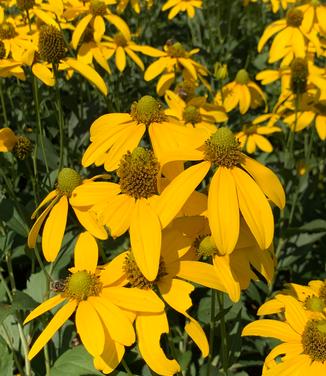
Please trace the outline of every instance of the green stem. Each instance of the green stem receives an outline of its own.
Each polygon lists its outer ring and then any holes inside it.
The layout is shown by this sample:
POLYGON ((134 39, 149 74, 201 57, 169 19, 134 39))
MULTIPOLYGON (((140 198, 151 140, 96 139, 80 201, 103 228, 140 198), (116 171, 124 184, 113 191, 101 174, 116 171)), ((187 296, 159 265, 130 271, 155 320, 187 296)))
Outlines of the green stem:
POLYGON ((9 127, 9 124, 7 114, 5 102, 4 98, 2 82, 2 79, 0 79, 0 97, 2 109, 3 114, 4 122, 5 127, 9 127))
MULTIPOLYGON (((173 358, 176 360, 177 358, 176 350, 175 349, 172 336, 170 332, 167 335, 168 342, 171 353, 173 358)), ((182 373, 181 372, 177 372, 176 375, 182 376, 182 373)))
POLYGON ((121 363, 125 370, 128 375, 129 376, 133 376, 133 374, 127 364, 123 358, 121 361, 121 363))
POLYGON ((57 64, 52 64, 55 80, 55 84, 56 104, 56 108, 58 112, 58 123, 59 127, 60 143, 59 166, 59 171, 61 170, 63 166, 64 150, 64 118, 61 99, 59 86, 58 83, 58 68, 57 64))
POLYGON ((26 376, 30 376, 31 374, 31 364, 29 359, 28 358, 28 353, 29 351, 26 339, 21 322, 17 319, 17 323, 19 334, 21 339, 24 356, 25 362, 25 372, 26 376))
POLYGON ((50 359, 49 355, 48 344, 45 344, 44 349, 45 366, 46 370, 46 376, 50 376, 51 374, 51 370, 50 359))
POLYGON ((228 371, 228 350, 229 346, 228 343, 228 339, 225 322, 224 309, 224 297, 223 293, 219 293, 217 297, 218 297, 218 301, 220 312, 224 312, 221 316, 220 323, 221 343, 221 350, 222 364, 224 371, 226 375, 228 371))
POLYGON ((7 329, 3 323, 2 326, 3 331, 4 335, 4 338, 13 355, 14 361, 17 368, 20 374, 21 375, 23 376, 24 374, 24 370, 17 356, 14 346, 13 342, 10 335, 9 334, 7 329))
POLYGON ((208 360, 207 371, 206 375, 208 376, 211 374, 211 370, 212 366, 214 342, 215 330, 215 319, 216 313, 215 315, 216 305, 216 291, 212 289, 211 290, 211 313, 210 322, 209 343, 209 355, 208 360))

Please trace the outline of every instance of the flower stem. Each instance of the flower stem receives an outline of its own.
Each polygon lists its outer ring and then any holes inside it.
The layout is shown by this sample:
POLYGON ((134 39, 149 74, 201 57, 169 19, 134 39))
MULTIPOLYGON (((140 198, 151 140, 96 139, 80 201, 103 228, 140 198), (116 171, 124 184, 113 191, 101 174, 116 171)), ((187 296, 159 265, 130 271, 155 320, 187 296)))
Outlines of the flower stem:
POLYGON ((223 293, 219 293, 217 297, 218 299, 219 308, 221 313, 220 325, 221 341, 221 350, 222 364, 224 371, 226 375, 228 371, 228 339, 226 329, 224 311, 224 297, 223 293))
POLYGON ((133 376, 133 374, 127 364, 123 358, 121 361, 121 363, 124 368, 126 372, 129 376, 133 376))
POLYGON ((4 126, 6 127, 10 126, 9 125, 7 114, 5 102, 3 92, 2 80, 0 78, 0 97, 2 109, 4 121, 4 126))
POLYGON ((211 373, 212 364, 213 356, 214 343, 215 329, 215 323, 216 295, 216 291, 212 289, 211 290, 211 315, 210 322, 209 343, 209 355, 208 360, 207 371, 206 375, 209 376, 211 373))

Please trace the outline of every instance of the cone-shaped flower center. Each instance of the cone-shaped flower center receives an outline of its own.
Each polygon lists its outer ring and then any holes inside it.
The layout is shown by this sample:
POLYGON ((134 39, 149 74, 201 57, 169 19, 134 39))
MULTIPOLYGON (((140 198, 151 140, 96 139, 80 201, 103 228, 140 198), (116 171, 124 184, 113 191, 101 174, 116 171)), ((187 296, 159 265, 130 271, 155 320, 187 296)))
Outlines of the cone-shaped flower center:
POLYGON ((244 84, 243 85, 247 84, 250 78, 248 72, 244 69, 242 69, 238 71, 236 76, 235 81, 240 84, 244 84))
POLYGON ((113 38, 115 43, 116 43, 117 46, 126 47, 128 44, 128 42, 124 35, 120 32, 119 32, 115 34, 113 38))
POLYGON ((159 170, 159 164, 152 151, 145 149, 141 147, 137 147, 132 153, 128 152, 122 158, 117 173, 120 179, 120 185, 122 193, 125 193, 137 199, 142 198, 148 198, 157 193, 157 177, 159 170))
POLYGON ((303 12, 299 9, 295 8, 291 8, 287 13, 286 21, 288 26, 295 27, 300 27, 304 17, 303 12))
POLYGON ((152 289, 157 282, 164 276, 166 275, 165 266, 164 262, 161 258, 159 265, 159 269, 157 277, 154 281, 148 281, 141 272, 139 268, 136 263, 135 259, 132 252, 128 251, 123 264, 123 269, 129 282, 132 287, 136 287, 142 289, 152 289))
POLYGON ((311 0, 311 5, 315 6, 316 7, 320 5, 320 1, 318 0, 311 0))
POLYGON ((65 284, 63 295, 69 299, 75 299, 78 301, 87 300, 88 297, 93 296, 98 296, 102 289, 102 284, 99 279, 96 275, 85 270, 83 271, 79 271, 73 274, 66 279, 65 284))
POLYGON ((231 168, 241 163, 243 159, 243 156, 240 150, 239 143, 230 129, 225 127, 217 129, 217 130, 205 143, 205 159, 219 166, 223 166, 229 168, 231 168))
POLYGON ((208 235, 201 240, 199 244, 196 248, 196 253, 197 251, 198 256, 206 258, 214 255, 218 253, 218 251, 214 241, 210 235, 208 235))
POLYGON ((302 342, 304 353, 310 356, 313 361, 317 361, 322 362, 326 361, 326 320, 311 320, 307 322, 307 323, 302 335, 302 342))
POLYGON ((186 123, 190 123, 195 124, 201 122, 201 116, 198 108, 192 105, 190 105, 186 107, 183 112, 183 118, 186 123))
POLYGON ((61 59, 65 57, 66 52, 64 38, 62 34, 56 27, 47 25, 41 28, 39 38, 39 43, 38 45, 41 58, 47 62, 57 64, 61 59))
POLYGON ((24 136, 17 136, 17 140, 13 150, 13 154, 19 159, 22 160, 26 159, 27 156, 30 155, 33 150, 33 145, 30 139, 24 136))
POLYGON ((291 88, 292 92, 296 94, 304 93, 306 91, 308 74, 308 68, 306 60, 302 58, 295 58, 292 63, 291 66, 291 82, 290 80, 291 88))
POLYGON ((60 172, 58 176, 57 183, 57 190, 58 190, 60 194, 70 197, 74 189, 78 186, 82 184, 82 177, 74 170, 70 168, 63 168, 60 172))
POLYGON ((323 312, 323 311, 325 307, 325 302, 321 298, 314 296, 310 296, 312 297, 308 297, 305 301, 305 306, 308 310, 316 312, 323 312))
POLYGON ((6 53, 6 51, 4 43, 0 40, 0 59, 3 59, 5 57, 6 53))
POLYGON ((131 117, 138 123, 142 123, 148 126, 154 122, 161 122, 165 120, 165 115, 161 103, 157 100, 151 96, 146 95, 141 98, 138 102, 134 102, 131 107, 131 117))
POLYGON ((89 9, 91 14, 95 16, 100 15, 102 16, 106 14, 107 12, 107 7, 105 3, 105 2, 98 0, 92 0, 90 4, 90 8, 89 9))
POLYGON ((35 0, 17 0, 17 2, 16 2, 19 9, 24 10, 28 10, 32 8, 33 8, 34 4, 35 4, 35 0))
POLYGON ((10 39, 14 38, 17 34, 15 30, 15 27, 10 23, 6 22, 0 25, 0 40, 10 39))
POLYGON ((324 302, 326 306, 326 283, 325 281, 323 285, 320 289, 319 292, 319 296, 324 302))
POLYGON ((171 45, 168 44, 168 49, 167 51, 170 56, 175 58, 186 57, 187 54, 185 49, 181 43, 180 42, 176 42, 171 45))

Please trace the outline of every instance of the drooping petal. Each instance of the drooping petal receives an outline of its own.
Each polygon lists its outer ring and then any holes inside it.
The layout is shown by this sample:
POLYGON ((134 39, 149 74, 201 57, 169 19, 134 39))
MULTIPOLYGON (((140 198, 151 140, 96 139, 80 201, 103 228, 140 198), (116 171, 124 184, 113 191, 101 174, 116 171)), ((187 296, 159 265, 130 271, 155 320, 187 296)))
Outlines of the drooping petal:
POLYGON ((76 312, 76 319, 75 317, 77 331, 80 337, 82 342, 86 349, 91 355, 96 356, 101 355, 104 349, 105 341, 105 335, 103 325, 99 316, 92 304, 87 300, 79 302, 76 312))
POLYGON ((75 188, 69 201, 72 206, 81 207, 89 207, 94 205, 100 202, 110 201, 110 197, 116 195, 120 193, 120 187, 118 184, 109 182, 97 182, 93 181, 81 185, 75 188))
POLYGON ((163 96, 166 91, 171 86, 175 79, 175 74, 174 72, 170 72, 168 73, 162 74, 157 83, 156 89, 159 96, 163 96))
POLYGON ((297 333, 302 334, 307 323, 308 317, 304 308, 303 307, 302 303, 295 299, 294 297, 281 294, 277 296, 278 300, 284 304, 285 310, 285 316, 286 320, 297 333))
POLYGON ((42 243, 43 253, 45 258, 49 263, 55 260, 59 252, 64 234, 66 226, 68 211, 68 200, 66 196, 62 196, 59 201, 52 209, 45 223, 42 236, 42 243))
POLYGON ((43 64, 35 62, 32 66, 32 71, 35 76, 44 83, 48 86, 54 86, 55 82, 54 73, 43 64))
POLYGON ((121 361, 124 355, 125 351, 124 346, 117 342, 112 340, 107 334, 106 338, 105 345, 103 352, 100 356, 94 356, 94 367, 99 370, 101 370, 104 374, 108 374, 114 371, 121 361))
POLYGON ((93 211, 86 209, 82 208, 82 209, 75 207, 73 209, 75 213, 78 220, 83 227, 94 236, 99 239, 104 240, 108 238, 108 235, 103 225, 99 223, 98 219, 96 215, 93 211))
POLYGON ((100 16, 95 16, 94 23, 93 21, 94 35, 94 41, 98 43, 100 42, 105 32, 105 24, 104 19, 100 16))
POLYGON ((147 81, 149 81, 153 79, 159 75, 165 70, 167 66, 170 61, 170 57, 162 57, 157 60, 149 65, 145 72, 144 79, 147 81))
POLYGON ((161 248, 161 225, 157 215, 151 206, 149 201, 145 199, 137 199, 132 216, 130 226, 130 238, 132 251, 136 262, 143 275, 150 281, 154 281, 158 273, 161 248))
POLYGON ((141 70, 144 70, 144 65, 142 61, 139 57, 132 49, 127 47, 126 49, 125 47, 125 51, 134 62, 138 65, 141 70))
POLYGON ((50 201, 57 197, 58 193, 56 190, 52 190, 54 191, 49 192, 47 196, 45 197, 32 214, 31 217, 31 219, 33 219, 35 218, 38 211, 45 205, 50 201))
POLYGON ((116 65, 120 72, 123 72, 126 66, 126 55, 124 49, 120 46, 119 46, 116 51, 115 57, 115 61, 116 65))
POLYGON ((75 300, 71 300, 60 309, 56 313, 49 323, 34 343, 28 354, 28 360, 32 360, 34 357, 45 345, 52 337, 55 333, 69 318, 75 310, 77 303, 75 300))
POLYGON ((87 15, 79 21, 73 33, 72 38, 72 47, 76 50, 78 46, 80 40, 82 36, 88 25, 92 19, 93 15, 89 14, 87 15))
POLYGON ((208 197, 208 215, 211 232, 216 245, 220 253, 225 254, 231 253, 234 249, 239 236, 240 220, 238 200, 235 181, 230 169, 223 167, 219 167, 215 173, 211 180, 208 197))
POLYGON ((170 332, 166 315, 164 312, 160 314, 140 314, 136 320, 136 328, 138 339, 138 345, 140 353, 150 368, 157 373, 164 376, 171 376, 180 371, 180 367, 176 361, 177 360, 171 360, 167 358, 162 349, 160 343, 161 335, 170 332))
POLYGON ((101 271, 101 281, 105 287, 106 286, 107 286, 117 283, 118 281, 122 283, 126 284, 129 282, 126 278, 125 273, 123 269, 123 266, 126 258, 127 252, 123 252, 117 256, 110 262, 103 267, 101 271))
POLYGON ((105 18, 117 28, 124 36, 128 41, 131 39, 131 36, 129 28, 126 22, 120 17, 116 15, 110 14, 108 15, 106 15, 105 18))
POLYGON ((25 325, 26 324, 30 321, 46 312, 50 310, 65 300, 65 299, 62 295, 58 294, 60 295, 56 295, 45 301, 35 308, 25 319, 23 324, 25 325))
POLYGON ((271 299, 260 306, 257 312, 258 315, 268 315, 278 313, 283 311, 284 309, 284 304, 278 300, 276 299, 271 299))
POLYGON ((98 248, 97 243, 93 236, 89 232, 85 232, 81 233, 77 239, 74 251, 74 262, 76 270, 80 271, 85 270, 94 273, 96 269, 98 260, 98 248))
POLYGON ((207 338, 205 333, 203 329, 199 323, 197 321, 187 314, 186 316, 189 320, 185 326, 185 330, 192 339, 196 344, 201 351, 202 355, 202 357, 204 357, 208 356, 209 352, 209 346, 207 338))

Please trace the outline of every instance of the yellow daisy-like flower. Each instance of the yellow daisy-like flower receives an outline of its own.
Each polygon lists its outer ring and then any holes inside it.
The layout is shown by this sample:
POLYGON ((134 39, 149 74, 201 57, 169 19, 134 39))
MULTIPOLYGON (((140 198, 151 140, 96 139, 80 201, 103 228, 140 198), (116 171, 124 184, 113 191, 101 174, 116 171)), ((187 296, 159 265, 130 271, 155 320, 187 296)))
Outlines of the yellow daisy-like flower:
POLYGON ((166 11, 166 10, 170 9, 168 17, 169 21, 170 20, 177 16, 180 12, 187 12, 187 14, 189 18, 193 18, 195 15, 195 9, 198 8, 202 8, 202 0, 167 0, 165 4, 162 7, 162 11, 166 11))
POLYGON ((103 36, 104 41, 102 44, 108 48, 108 52, 107 57, 108 59, 115 55, 115 63, 119 71, 123 72, 126 66, 126 55, 130 57, 140 68, 142 70, 144 70, 144 65, 142 61, 136 53, 136 52, 140 52, 146 55, 153 56, 157 56, 158 50, 149 46, 138 45, 131 40, 131 36, 125 37, 120 31, 112 37, 103 36))
POLYGON ((261 123, 266 121, 269 117, 273 116, 273 114, 263 115, 256 118, 250 123, 243 126, 242 131, 238 132, 236 136, 239 141, 242 148, 246 150, 249 154, 255 153, 257 147, 264 152, 269 153, 273 151, 273 147, 269 140, 264 136, 273 134, 273 133, 282 131, 280 127, 274 126, 264 125, 260 125, 261 123))
POLYGON ((17 137, 13 131, 9 128, 1 128, 0 131, 0 152, 9 152, 13 150, 17 142, 17 137))
POLYGON ((17 135, 9 128, 2 128, 0 131, 0 152, 12 152, 17 159, 23 160, 27 158, 31 153, 33 149, 33 145, 30 139, 24 136, 17 135))
POLYGON ((248 73, 245 69, 240 69, 237 74, 235 80, 223 86, 223 88, 216 94, 215 99, 217 103, 223 105, 227 112, 232 111, 239 104, 240 113, 243 114, 247 112, 251 108, 255 109, 265 102, 266 109, 267 107, 266 96, 256 83, 251 80, 248 73))
POLYGON ((83 156, 82 161, 83 166, 87 167, 94 163, 98 166, 104 164, 104 168, 108 171, 116 170, 123 155, 137 147, 148 129, 150 140, 155 154, 160 163, 162 154, 175 151, 181 148, 185 145, 198 147, 201 142, 201 135, 204 131, 184 127, 180 124, 177 124, 165 115, 163 107, 159 101, 150 96, 144 96, 139 101, 132 104, 130 113, 115 113, 103 115, 92 124, 90 130, 90 136, 91 144, 86 150, 83 156))
POLYGON ((174 179, 172 188, 170 183, 159 196, 158 184, 160 167, 152 151, 139 147, 131 153, 129 152, 122 157, 117 174, 119 178, 119 183, 101 182, 94 182, 77 187, 74 191, 71 199, 74 206, 79 208, 92 207, 98 214, 102 221, 110 230, 110 234, 114 237, 120 236, 129 229, 131 244, 137 265, 148 280, 154 281, 159 271, 159 263, 161 251, 161 231, 173 220, 196 187, 200 183, 192 176, 199 178, 195 170, 190 168, 183 172, 174 179))
MULTIPOLYGON (((212 288, 224 291, 224 287, 218 278, 214 277, 215 269, 210 265, 188 260, 187 254, 189 241, 186 237, 182 237, 172 228, 164 230, 162 238, 162 251, 158 275, 154 281, 149 281, 142 273, 135 262, 134 255, 131 250, 123 253, 118 256, 104 268, 108 275, 114 275, 117 284, 120 280, 121 285, 129 285, 151 295, 156 291, 164 302, 170 307, 184 316, 188 321, 185 326, 185 330, 201 351, 203 357, 207 357, 209 350, 208 343, 204 332, 200 325, 188 312, 192 305, 192 301, 190 295, 194 288, 188 281, 199 280, 209 281, 212 288), (115 271, 120 268, 120 273, 115 271)), ((169 327, 166 313, 164 311, 158 314, 144 314, 137 312, 135 321, 138 347, 143 358, 150 368, 160 375, 173 375, 181 369, 175 359, 168 359, 161 348, 160 339, 163 333, 169 333, 169 327)))
POLYGON ((229 120, 223 108, 216 105, 209 105, 206 101, 206 97, 195 97, 191 99, 186 103, 179 95, 169 90, 167 90, 165 94, 165 99, 170 109, 165 110, 166 115, 174 117, 181 121, 184 125, 193 126, 196 128, 200 128, 207 129, 213 133, 216 129, 215 122, 223 122, 229 120))
POLYGON ((146 81, 150 81, 158 76, 162 74, 157 84, 156 88, 158 95, 163 95, 165 92, 172 84, 175 80, 177 72, 184 72, 194 80, 198 79, 203 80, 203 76, 207 76, 208 72, 204 66, 194 61, 191 56, 197 53, 200 49, 194 49, 188 52, 180 42, 168 41, 164 47, 164 51, 160 51, 160 55, 158 60, 149 65, 145 72, 144 77, 146 81))
MULTIPOLYGON (((42 247, 44 256, 47 261, 51 262, 55 260, 60 249, 66 227, 69 205, 71 202, 71 196, 76 188, 80 185, 91 184, 91 180, 82 180, 82 177, 74 170, 70 168, 65 168, 60 171, 58 176, 56 189, 50 192, 39 205, 32 215, 33 220, 41 208, 48 205, 35 222, 28 235, 28 246, 34 249, 38 235, 43 223, 45 222, 42 234, 42 247)), ((100 239, 106 239, 108 235, 103 226, 99 223, 95 213, 89 210, 91 207, 78 208, 71 205, 77 218, 81 225, 85 227, 91 234, 100 239)))
MULTIPOLYGON (((232 253, 238 241, 240 228, 240 212, 261 249, 268 249, 272 242, 274 230, 274 223, 272 211, 267 198, 280 208, 285 206, 285 194, 278 177, 269 169, 255 160, 248 157, 240 151, 239 144, 229 128, 218 128, 204 143, 199 150, 187 150, 166 156, 166 162, 173 160, 189 160, 204 161, 190 168, 195 168, 201 180, 197 181, 198 185, 212 167, 217 167, 210 182, 208 197, 208 217, 212 236, 217 247, 222 255, 232 253)), ((173 182, 169 185, 173 186, 173 182)))
POLYGON ((266 28, 258 44, 258 52, 261 52, 267 41, 275 34, 277 34, 272 43, 269 53, 269 62, 272 63, 281 59, 291 52, 293 53, 295 57, 305 58, 307 44, 309 40, 314 44, 316 49, 320 52, 320 44, 317 38, 312 34, 308 34, 308 32, 303 29, 302 24, 304 17, 303 11, 299 8, 289 8, 286 19, 282 19, 274 22, 266 28))
POLYGON ((304 14, 304 18, 302 22, 302 28, 308 32, 312 31, 313 27, 317 25, 320 31, 320 34, 324 36, 326 35, 326 9, 325 4, 318 0, 311 0, 306 4, 302 5, 298 7, 304 14))
POLYGON ((98 249, 96 241, 89 233, 85 232, 80 235, 77 240, 74 253, 75 266, 70 269, 71 274, 64 281, 62 291, 44 302, 32 311, 25 319, 25 324, 62 303, 65 303, 55 314, 49 323, 34 343, 28 354, 30 360, 34 357, 68 319, 74 312, 77 331, 85 348, 94 358, 94 367, 107 373, 112 372, 119 364, 124 354, 124 346, 131 346, 135 340, 135 333, 132 325, 133 317, 124 310, 151 313, 158 313, 164 311, 164 305, 154 294, 150 295, 136 288, 126 288, 114 285, 111 281, 113 275, 109 275, 101 268, 97 268, 98 256, 98 249))
POLYGON ((291 296, 284 296, 280 297, 287 307, 285 311, 285 322, 281 321, 266 319, 256 321, 249 324, 245 327, 242 333, 243 336, 253 336, 272 337, 283 342, 276 346, 269 354, 265 360, 263 372, 263 376, 281 376, 298 374, 305 375, 324 375, 326 371, 326 319, 311 319, 302 306, 303 305, 291 296))
MULTIPOLYGON (((116 8, 117 13, 123 13, 128 5, 129 4, 130 4, 133 10, 138 14, 139 14, 141 10, 141 6, 144 2, 143 0, 142 2, 139 0, 118 0, 118 4, 116 8)), ((153 6, 154 0, 145 0, 146 5, 147 9, 149 9, 153 6)))

